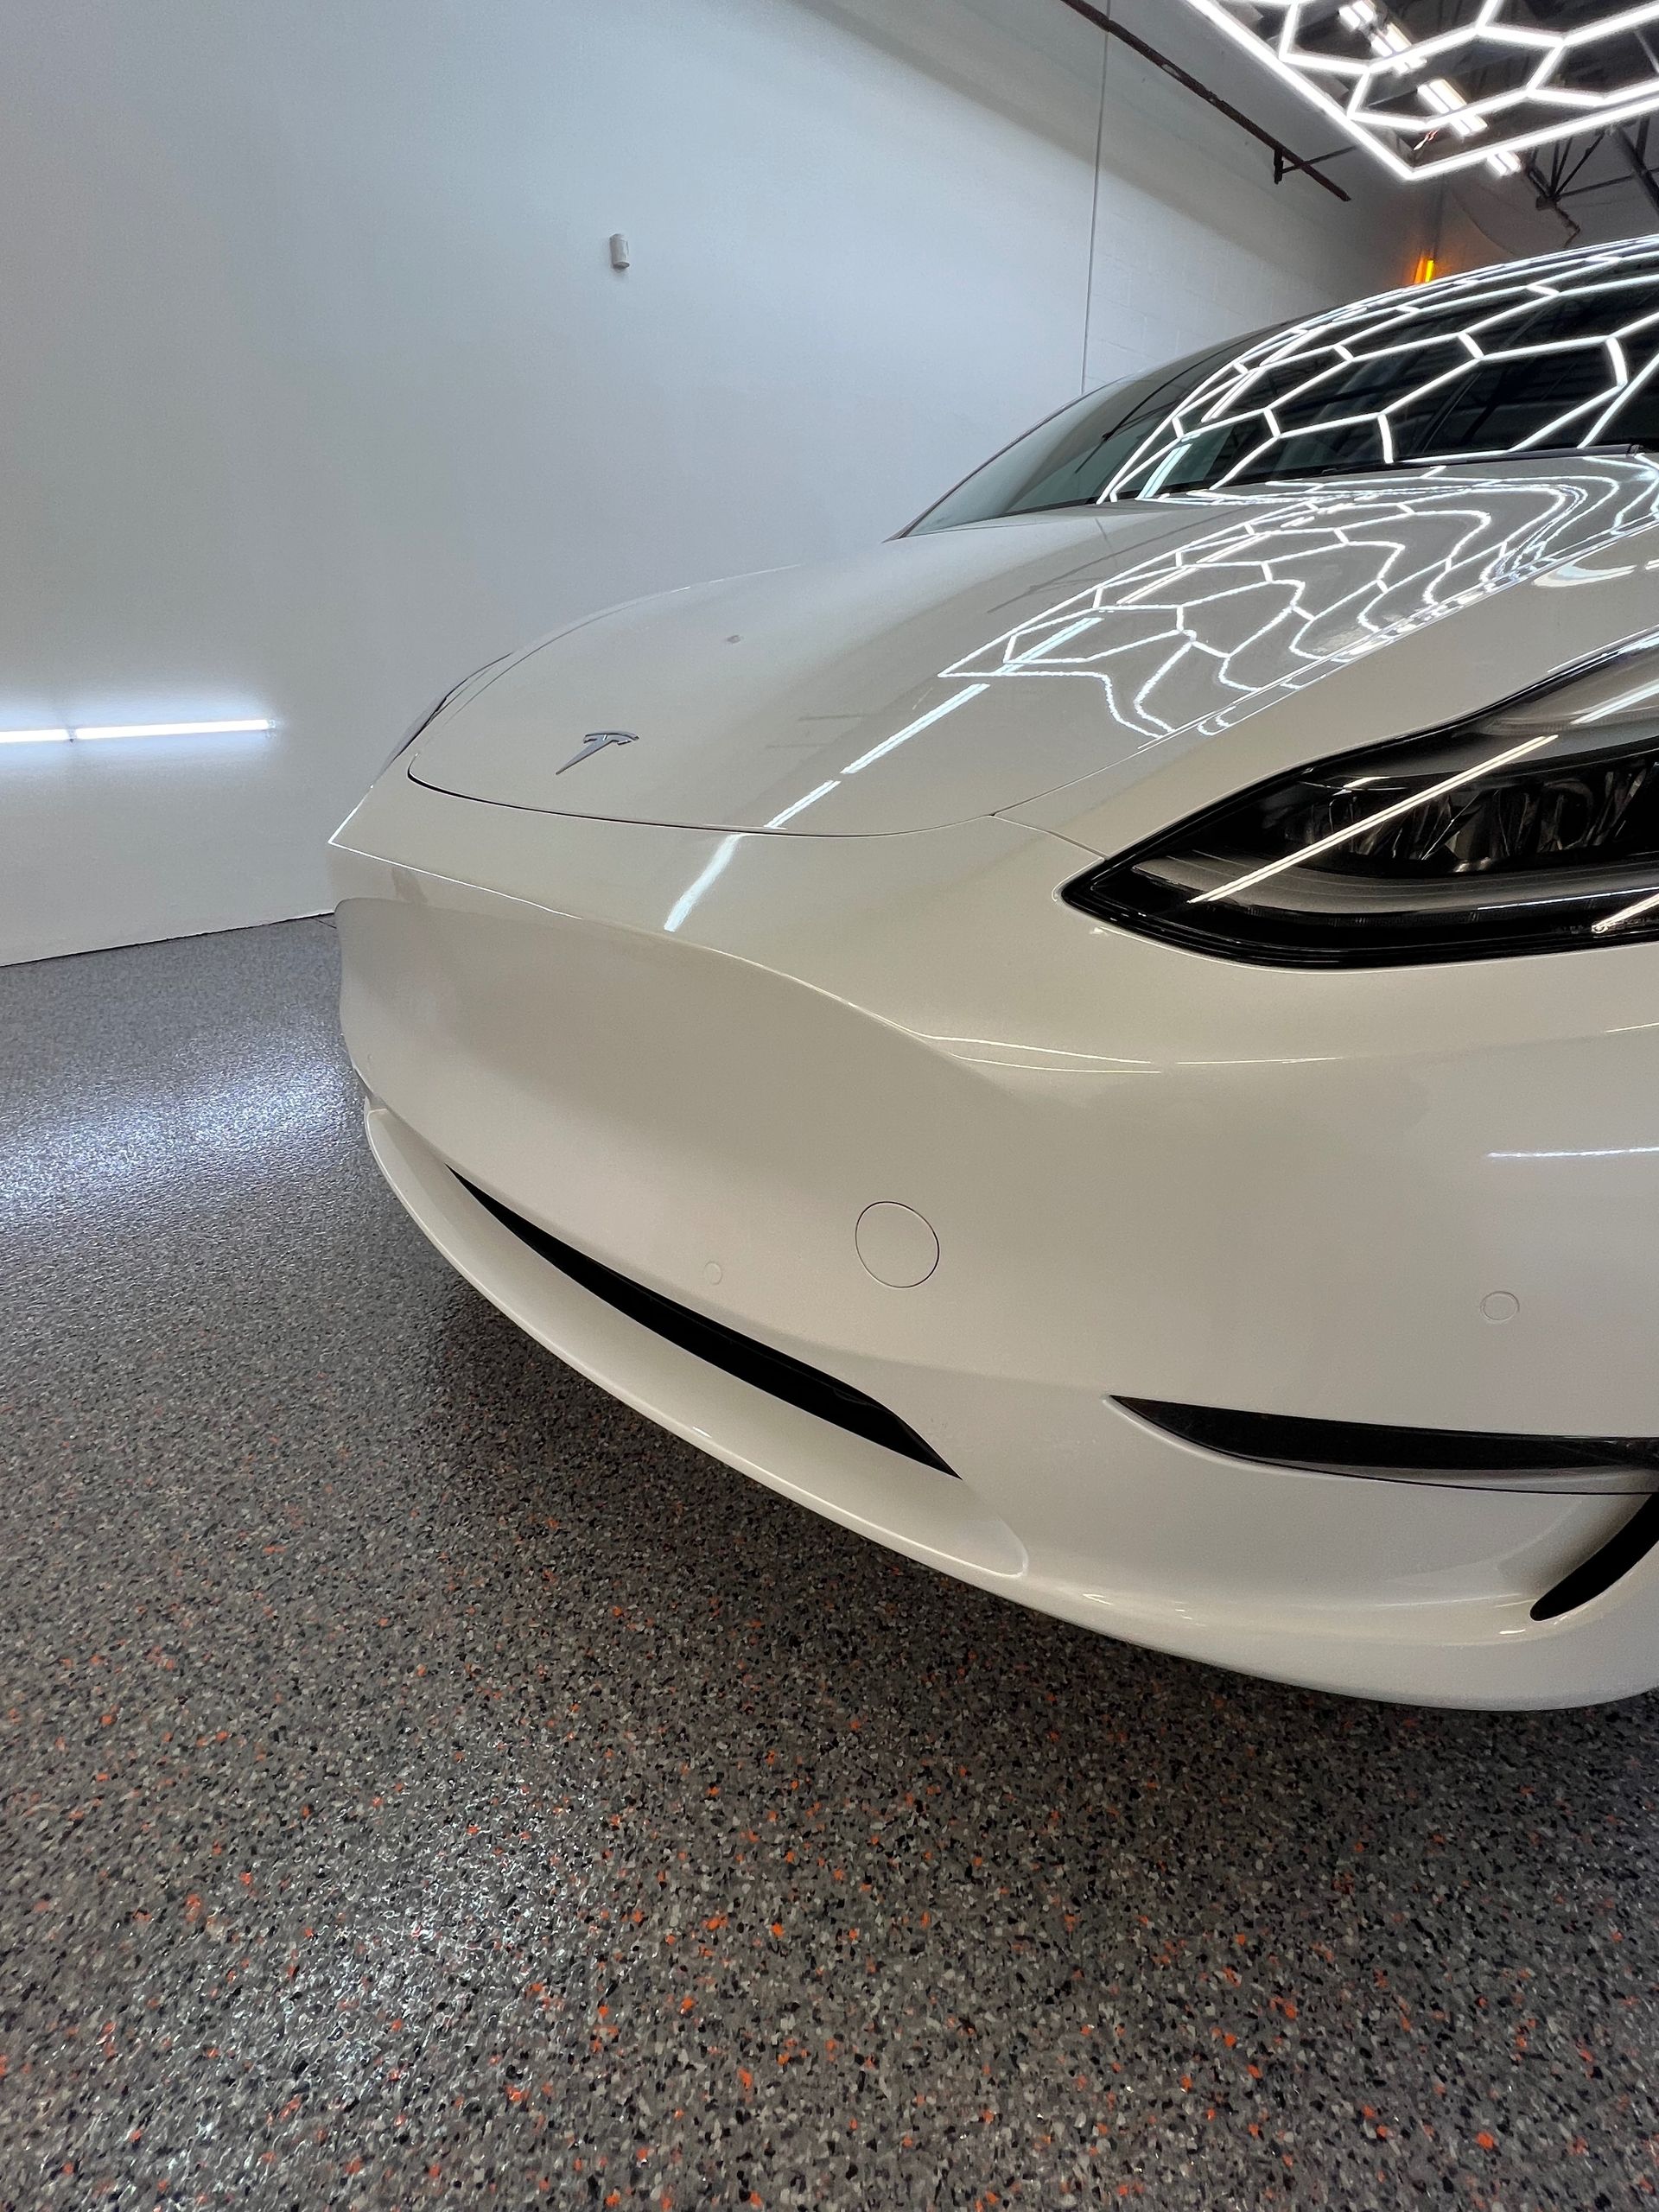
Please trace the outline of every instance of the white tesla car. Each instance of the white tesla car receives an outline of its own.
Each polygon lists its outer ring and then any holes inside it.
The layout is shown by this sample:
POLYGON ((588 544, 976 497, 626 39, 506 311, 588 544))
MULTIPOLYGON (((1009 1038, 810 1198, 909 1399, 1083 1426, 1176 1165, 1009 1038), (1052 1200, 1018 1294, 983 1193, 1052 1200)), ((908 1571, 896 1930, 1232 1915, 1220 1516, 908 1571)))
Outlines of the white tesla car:
POLYGON ((946 1573, 1116 1636, 1299 1683, 1477 1707, 1582 1703, 1659 1684, 1659 239, 1500 268, 1344 308, 1085 397, 1001 453, 893 541, 851 558, 683 590, 594 616, 461 683, 423 721, 334 838, 346 1032, 378 1164, 422 1230, 485 1294, 562 1358, 743 1473, 946 1573))

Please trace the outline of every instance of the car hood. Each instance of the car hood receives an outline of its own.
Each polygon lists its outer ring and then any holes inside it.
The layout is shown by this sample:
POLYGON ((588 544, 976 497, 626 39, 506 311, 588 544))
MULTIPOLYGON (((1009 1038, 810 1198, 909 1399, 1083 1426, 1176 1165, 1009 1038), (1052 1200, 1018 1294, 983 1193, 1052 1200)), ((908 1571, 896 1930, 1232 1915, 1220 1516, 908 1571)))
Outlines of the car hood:
MULTIPOLYGON (((1566 575, 1659 519, 1659 469, 1636 455, 1581 455, 1314 481, 1259 494, 1136 503, 1014 518, 896 540, 849 558, 673 592, 594 616, 520 655, 431 725, 406 759, 416 781, 466 798, 523 809, 717 829, 849 836, 927 829, 1021 805, 1166 752, 1172 739, 1217 736, 1286 698, 1402 650, 1452 617, 1461 626, 1517 584, 1566 575)), ((1476 705, 1538 679, 1563 660, 1561 626, 1532 620, 1483 632, 1476 705)))

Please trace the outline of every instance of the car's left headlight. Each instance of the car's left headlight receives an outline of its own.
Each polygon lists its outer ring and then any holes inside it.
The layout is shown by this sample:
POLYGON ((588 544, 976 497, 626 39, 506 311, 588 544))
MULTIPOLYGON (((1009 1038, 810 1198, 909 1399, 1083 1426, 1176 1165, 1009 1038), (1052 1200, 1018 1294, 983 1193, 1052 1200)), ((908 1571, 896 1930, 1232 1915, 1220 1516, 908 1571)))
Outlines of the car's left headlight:
POLYGON ((1062 894, 1075 907, 1122 926, 1224 957, 1276 965, 1353 966, 1485 957, 1616 943, 1659 933, 1659 639, 1647 639, 1481 716, 1430 734, 1341 755, 1258 786, 1077 877, 1062 894))

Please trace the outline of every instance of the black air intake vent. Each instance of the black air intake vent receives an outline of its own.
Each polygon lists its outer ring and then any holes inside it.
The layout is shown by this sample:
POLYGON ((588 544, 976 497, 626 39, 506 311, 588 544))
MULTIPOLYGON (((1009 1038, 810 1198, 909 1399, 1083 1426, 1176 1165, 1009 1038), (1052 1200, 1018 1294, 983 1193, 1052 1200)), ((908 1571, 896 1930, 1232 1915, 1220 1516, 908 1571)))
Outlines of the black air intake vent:
POLYGON ((1143 1421, 1190 1444, 1224 1456, 1309 1471, 1435 1484, 1552 1491, 1644 1494, 1659 1491, 1659 1439, 1562 1437, 1421 1428, 1255 1414, 1221 1408, 1122 1398, 1115 1402, 1143 1421))
POLYGON ((857 1389, 635 1282, 513 1212, 459 1175, 456 1179, 482 1207, 545 1261, 583 1288, 658 1335, 743 1382, 855 1435, 949 1475, 954 1471, 908 1424, 857 1389))

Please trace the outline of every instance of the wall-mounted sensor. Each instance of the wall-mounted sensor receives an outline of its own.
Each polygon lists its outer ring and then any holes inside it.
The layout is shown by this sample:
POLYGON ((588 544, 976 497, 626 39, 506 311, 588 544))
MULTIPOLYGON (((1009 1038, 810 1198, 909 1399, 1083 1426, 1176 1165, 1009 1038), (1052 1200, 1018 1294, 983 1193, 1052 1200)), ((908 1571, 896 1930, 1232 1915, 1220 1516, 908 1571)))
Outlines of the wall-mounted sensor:
POLYGON ((630 264, 631 257, 628 241, 625 234, 619 232, 611 235, 608 241, 610 259, 613 268, 619 270, 626 270, 630 264))

